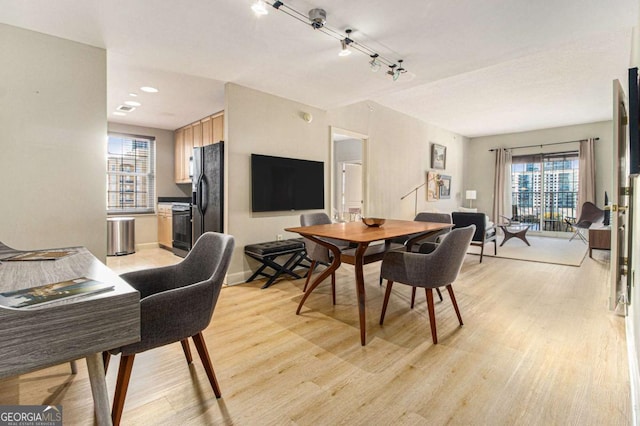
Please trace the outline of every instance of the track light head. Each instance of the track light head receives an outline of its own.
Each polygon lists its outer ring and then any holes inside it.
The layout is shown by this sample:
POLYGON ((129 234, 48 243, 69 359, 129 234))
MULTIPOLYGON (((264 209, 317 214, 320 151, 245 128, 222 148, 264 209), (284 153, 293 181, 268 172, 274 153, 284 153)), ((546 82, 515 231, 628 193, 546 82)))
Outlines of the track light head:
POLYGON ((377 59, 379 55, 376 53, 373 54, 369 56, 372 58, 370 62, 369 61, 370 67, 372 72, 377 72, 381 68, 381 64, 377 59))
POLYGON ((326 22, 326 11, 320 8, 316 8, 310 10, 308 15, 311 22, 311 26, 315 29, 319 29, 323 27, 326 22))

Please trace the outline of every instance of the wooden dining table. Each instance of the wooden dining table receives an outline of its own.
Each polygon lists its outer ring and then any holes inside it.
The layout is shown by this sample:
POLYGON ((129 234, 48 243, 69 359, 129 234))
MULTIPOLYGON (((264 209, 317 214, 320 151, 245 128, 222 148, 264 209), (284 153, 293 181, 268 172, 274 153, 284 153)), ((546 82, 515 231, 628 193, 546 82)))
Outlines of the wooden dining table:
POLYGON ((385 252, 393 247, 391 240, 395 238, 410 236, 404 245, 407 249, 421 240, 453 226, 452 224, 401 220, 386 220, 383 225, 376 227, 370 227, 360 222, 338 223, 286 228, 286 231, 297 233, 329 249, 332 254, 332 263, 313 281, 304 294, 295 313, 299 314, 304 303, 313 290, 326 278, 330 276, 343 262, 353 264, 355 268, 356 286, 359 315, 361 346, 366 344, 366 305, 363 266, 368 263, 381 260, 385 252), (342 251, 335 245, 324 239, 332 239, 350 242, 356 245, 354 249, 342 251), (371 243, 384 240, 384 244, 370 245, 371 243))

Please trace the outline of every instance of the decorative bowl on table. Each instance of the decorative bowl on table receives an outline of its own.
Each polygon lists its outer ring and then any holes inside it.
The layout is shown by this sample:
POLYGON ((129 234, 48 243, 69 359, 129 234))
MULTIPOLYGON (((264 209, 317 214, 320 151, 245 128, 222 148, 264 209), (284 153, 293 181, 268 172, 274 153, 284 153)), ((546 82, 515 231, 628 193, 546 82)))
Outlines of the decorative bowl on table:
POLYGON ((366 226, 371 227, 378 227, 384 224, 386 219, 382 218, 362 218, 362 221, 366 226))

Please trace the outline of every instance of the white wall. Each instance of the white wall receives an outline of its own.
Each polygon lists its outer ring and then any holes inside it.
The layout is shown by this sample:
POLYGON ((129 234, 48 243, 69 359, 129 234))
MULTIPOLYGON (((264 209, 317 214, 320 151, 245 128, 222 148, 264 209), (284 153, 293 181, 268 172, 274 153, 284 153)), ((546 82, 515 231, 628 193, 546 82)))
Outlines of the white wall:
MULTIPOLYGON (((366 156, 370 215, 398 219, 412 219, 414 215, 414 201, 411 197, 401 202, 400 197, 425 180, 430 160, 429 142, 434 142, 447 146, 447 169, 444 173, 452 176, 452 199, 427 203, 424 188, 419 191, 418 211, 451 211, 460 204, 459 195, 462 185, 463 169, 463 137, 373 103, 360 103, 328 112, 322 110, 230 83, 226 87, 225 119, 227 132, 226 139, 226 231, 236 238, 236 248, 229 272, 228 283, 236 283, 244 281, 255 264, 248 261, 243 253, 244 245, 274 240, 279 233, 286 238, 295 238, 299 235, 283 232, 286 227, 299 226, 299 212, 251 213, 250 154, 255 153, 320 161, 325 161, 325 188, 329 188, 330 176, 329 162, 331 137, 330 125, 370 136, 366 156), (301 118, 304 111, 313 114, 313 121, 309 124, 301 118)), ((325 212, 329 210, 329 190, 325 194, 325 212)))
MULTIPOLYGON (((601 122, 501 135, 476 138, 471 139, 467 145, 465 157, 465 181, 468 189, 477 189, 477 200, 473 204, 478 206, 479 210, 491 215, 493 207, 493 188, 495 153, 488 150, 492 148, 513 147, 579 140, 594 137, 600 138, 595 144, 596 168, 596 204, 602 207, 604 203, 604 192, 607 191, 611 196, 612 186, 612 137, 612 121, 601 122)), ((519 149, 513 152, 518 155, 545 152, 560 152, 578 148, 578 143, 519 149)))
MULTIPOLYGON (((226 129, 225 155, 227 159, 225 182, 226 201, 227 205, 226 230, 235 237, 236 248, 229 271, 228 282, 233 283, 245 281, 245 271, 249 271, 250 267, 243 251, 245 245, 275 240, 277 234, 283 234, 287 238, 295 238, 299 235, 284 232, 284 227, 299 226, 299 212, 251 213, 251 184, 250 155, 253 153, 310 160, 325 162, 325 187, 328 188, 329 176, 329 130, 324 111, 285 99, 229 83, 226 87, 226 104, 225 109, 226 129), (304 111, 313 114, 313 121, 309 124, 301 118, 304 111)), ((325 192, 325 206, 329 206, 329 191, 325 192)))
POLYGON ((0 70, 0 197, 2 201, 0 227, 0 240, 9 245, 22 249, 29 249, 80 245, 85 246, 100 259, 104 260, 106 255, 106 174, 106 52, 101 49, 30 31, 0 24, 0 51, 2 55, 0 70))
POLYGON ((368 216, 413 220, 415 213, 415 195, 411 195, 401 201, 401 197, 426 181, 426 172, 430 170, 430 143, 437 143, 447 147, 446 169, 438 172, 452 177, 451 198, 430 202, 426 202, 426 186, 421 187, 417 192, 417 212, 430 211, 451 212, 461 205, 461 197, 463 174, 463 149, 466 138, 452 132, 439 128, 373 102, 368 101, 329 111, 329 123, 334 126, 369 136, 366 148, 366 163, 365 178, 368 182, 367 194, 368 204, 366 210, 368 216))

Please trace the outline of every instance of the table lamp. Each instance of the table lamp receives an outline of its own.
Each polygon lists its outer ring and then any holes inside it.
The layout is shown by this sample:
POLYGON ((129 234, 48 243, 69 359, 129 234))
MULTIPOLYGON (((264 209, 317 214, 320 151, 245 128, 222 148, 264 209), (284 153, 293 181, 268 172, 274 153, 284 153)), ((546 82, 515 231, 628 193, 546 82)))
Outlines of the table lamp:
POLYGON ((469 203, 469 208, 472 208, 472 201, 476 199, 477 195, 476 190, 466 190, 466 199, 469 200, 470 204, 469 203))

